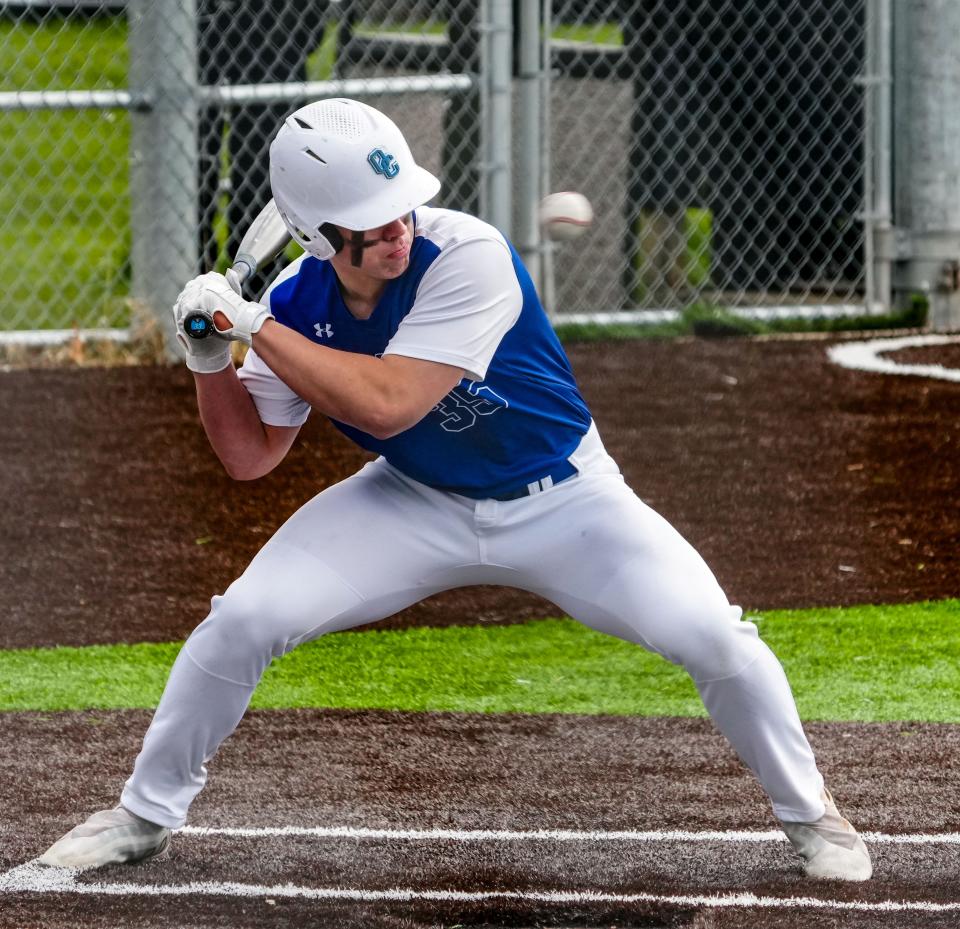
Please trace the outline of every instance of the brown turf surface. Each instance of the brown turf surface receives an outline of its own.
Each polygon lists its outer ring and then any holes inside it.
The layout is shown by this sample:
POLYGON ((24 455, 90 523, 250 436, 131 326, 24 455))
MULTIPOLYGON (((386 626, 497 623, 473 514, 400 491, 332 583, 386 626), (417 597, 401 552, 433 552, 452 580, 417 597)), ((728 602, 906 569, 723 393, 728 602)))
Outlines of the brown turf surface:
MULTIPOLYGON (((568 351, 606 443, 638 493, 679 527, 703 553, 733 600, 751 608, 910 601, 958 596, 959 384, 857 373, 830 365, 821 338, 574 345, 568 351)), ((183 369, 143 368, 15 370, 0 375, 0 486, 6 509, 0 551, 0 648, 182 639, 278 524, 313 493, 357 468, 363 458, 316 417, 277 473, 253 484, 234 484, 221 474, 196 421, 191 381, 183 369)), ((192 825, 345 825, 387 827, 638 829, 773 828, 765 798, 707 722, 690 720, 300 712, 251 714, 213 763, 211 784, 194 806, 192 825)), ((180 836, 168 859, 99 876, 105 881, 177 884, 197 879, 353 887, 547 888, 683 894, 735 891, 848 900, 960 901, 958 846, 886 846, 875 848, 876 879, 856 888, 804 882, 785 845, 512 845, 400 844, 383 841, 233 840, 180 836)), ((24 926, 475 926, 906 927, 960 926, 960 912, 910 915, 631 905, 336 903, 201 896, 154 897, 0 894, 0 929, 24 926)), ((148 713, 0 714, 0 869, 26 862, 85 814, 114 802, 146 726, 148 713)), ((960 831, 956 763, 960 729, 951 726, 814 724, 807 727, 827 780, 859 828, 890 833, 960 831)), ((381 625, 510 622, 556 612, 548 603, 510 591, 473 589, 436 597, 381 625)), ((898 352, 900 362, 960 364, 949 347, 898 352)))

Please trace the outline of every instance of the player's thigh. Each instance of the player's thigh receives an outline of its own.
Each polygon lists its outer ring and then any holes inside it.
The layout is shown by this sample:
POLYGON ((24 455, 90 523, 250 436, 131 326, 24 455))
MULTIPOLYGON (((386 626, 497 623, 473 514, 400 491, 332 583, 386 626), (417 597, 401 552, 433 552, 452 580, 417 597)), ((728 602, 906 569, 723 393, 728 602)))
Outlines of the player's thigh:
POLYGON ((438 506, 439 495, 421 495, 376 461, 352 477, 328 489, 300 508, 274 535, 222 597, 214 597, 210 616, 191 637, 191 653, 234 654, 236 660, 227 664, 254 662, 243 680, 255 678, 260 657, 281 655, 301 643, 328 632, 350 628, 388 616, 450 585, 450 574, 476 544, 465 520, 453 505, 438 506))
POLYGON ((715 674, 736 673, 743 659, 738 634, 741 611, 729 603, 718 582, 701 556, 669 522, 641 501, 621 480, 601 475, 573 483, 561 506, 553 506, 537 527, 537 558, 527 558, 524 573, 534 589, 578 620, 598 630, 640 644, 696 672, 715 674))
POLYGON ((338 575, 365 598, 371 599, 390 591, 413 586, 433 587, 444 582, 450 568, 476 560, 477 542, 473 524, 473 508, 469 501, 436 491, 404 478, 380 459, 365 466, 360 472, 320 493, 291 516, 250 565, 256 571, 259 559, 271 558, 271 547, 294 548, 338 575))

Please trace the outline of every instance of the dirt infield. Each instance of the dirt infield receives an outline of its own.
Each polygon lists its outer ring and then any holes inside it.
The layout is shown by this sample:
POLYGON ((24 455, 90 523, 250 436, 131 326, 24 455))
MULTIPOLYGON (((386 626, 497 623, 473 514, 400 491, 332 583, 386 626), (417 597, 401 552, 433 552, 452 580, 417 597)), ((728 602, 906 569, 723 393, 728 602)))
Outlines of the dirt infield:
MULTIPOLYGON (((960 590, 960 532, 953 505, 960 482, 960 387, 944 381, 864 374, 830 364, 824 340, 616 342, 570 346, 569 353, 605 442, 639 495, 674 523, 704 555, 733 601, 752 609, 916 600, 956 596, 960 590)), ((190 376, 179 368, 134 368, 19 370, 0 375, 0 406, 5 412, 1 440, 0 494, 6 503, 4 556, 0 563, 0 647, 173 640, 185 637, 205 614, 211 594, 222 592, 280 523, 311 495, 359 467, 363 455, 317 416, 308 421, 293 452, 272 476, 240 485, 224 476, 198 425, 190 376)), ((507 622, 556 613, 553 607, 526 594, 477 588, 437 596, 383 625, 507 622)), ((934 361, 934 349, 910 350, 934 361)))
MULTIPOLYGON (((38 891, 36 874, 19 869, 80 817, 115 801, 149 717, 144 712, 0 715, 0 929, 29 926, 286 926, 377 927, 468 926, 903 927, 960 926, 960 846, 936 838, 960 830, 960 796, 951 770, 960 749, 960 727, 816 724, 807 727, 828 781, 858 827, 875 833, 876 878, 866 886, 805 882, 786 844, 762 836, 775 825, 761 791, 706 721, 303 711, 252 713, 213 763, 211 783, 193 809, 191 827, 345 827, 344 835, 180 834, 169 857, 139 868, 119 868, 38 891), (595 835, 560 838, 514 834, 559 829, 595 835), (400 830, 448 830, 441 836, 397 837, 400 830), (747 830, 747 839, 702 834, 707 830, 747 830), (755 894, 732 907, 729 894, 755 894)), ((928 379, 882 376, 838 368, 825 357, 829 340, 811 339, 610 343, 569 346, 569 353, 602 435, 632 486, 700 548, 732 599, 750 608, 914 601, 959 596, 960 384, 928 379)), ((13 370, 0 374, 0 490, 6 503, 0 572, 0 648, 182 639, 280 522, 311 495, 356 468, 364 459, 318 418, 307 424, 293 453, 272 477, 241 486, 223 476, 198 427, 189 376, 182 369, 144 368, 13 370)), ((510 622, 557 612, 542 600, 497 588, 443 594, 380 625, 510 622)), ((911 363, 960 363, 954 346, 898 352, 911 363)))
MULTIPOLYGON (((721 836, 614 838, 609 832, 744 830, 764 834, 776 826, 762 793, 707 721, 561 716, 489 716, 312 711, 252 713, 219 754, 210 784, 194 806, 192 825, 210 827, 341 826, 348 830, 509 830, 513 837, 449 835, 442 838, 179 835, 167 858, 136 868, 116 867, 78 878, 78 886, 132 884, 124 896, 110 897, 64 893, 52 910, 48 893, 7 893, 0 925, 101 926, 269 925, 394 926, 446 925, 547 926, 706 926, 910 925, 911 913, 895 912, 888 923, 868 912, 855 914, 856 922, 826 922, 831 913, 800 906, 769 906, 752 914, 716 907, 711 922, 694 921, 703 907, 669 900, 749 892, 772 901, 802 898, 876 905, 888 901, 931 904, 955 901, 960 845, 872 843, 876 874, 870 884, 855 886, 806 881, 784 841, 727 841, 721 836), (215 884, 228 883, 365 891, 518 892, 526 898, 488 901, 408 900, 321 902, 279 892, 219 895, 215 884), (641 893, 655 899, 626 903, 613 899, 548 904, 529 897, 551 890, 590 891, 612 897, 641 893), (564 840, 515 834, 559 829, 608 834, 564 840), (152 888, 208 884, 168 901, 152 888)), ((149 717, 145 712, 0 715, 0 738, 21 748, 17 780, 3 781, 0 873, 31 858, 83 814, 113 802, 149 717)), ((908 724, 869 725, 811 724, 807 730, 836 794, 864 830, 886 834, 960 832, 960 806, 945 769, 960 750, 959 727, 908 724)), ((924 926, 955 926, 959 913, 924 912, 924 926)))

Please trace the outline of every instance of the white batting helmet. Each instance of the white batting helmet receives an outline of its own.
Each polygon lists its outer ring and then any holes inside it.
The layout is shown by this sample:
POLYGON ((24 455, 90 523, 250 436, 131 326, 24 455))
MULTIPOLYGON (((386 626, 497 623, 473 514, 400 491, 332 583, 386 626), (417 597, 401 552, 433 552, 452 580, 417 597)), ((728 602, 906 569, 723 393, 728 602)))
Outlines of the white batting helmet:
POLYGON ((378 228, 402 216, 431 199, 441 187, 437 178, 416 164, 401 131, 385 114, 357 100, 337 98, 314 102, 299 109, 286 119, 270 146, 270 177, 273 197, 290 234, 307 252, 325 261, 342 248, 342 240, 333 225, 359 231, 378 228))

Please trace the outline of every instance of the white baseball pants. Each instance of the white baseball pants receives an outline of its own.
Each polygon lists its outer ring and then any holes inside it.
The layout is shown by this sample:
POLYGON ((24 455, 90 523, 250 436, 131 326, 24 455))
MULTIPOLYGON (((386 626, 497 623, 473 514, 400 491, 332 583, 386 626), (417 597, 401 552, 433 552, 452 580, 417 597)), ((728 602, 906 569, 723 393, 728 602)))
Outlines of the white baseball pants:
POLYGON ((731 606, 702 558, 667 522, 633 495, 592 427, 571 459, 580 475, 534 495, 512 501, 476 500, 432 489, 402 475, 380 458, 303 505, 278 531, 222 596, 213 597, 211 613, 189 638, 177 659, 121 801, 130 811, 154 823, 176 828, 185 823, 189 805, 206 782, 206 763, 237 726, 270 660, 317 636, 381 619, 441 590, 476 584, 505 585, 533 591, 589 627, 641 645, 688 670, 713 720, 769 794, 775 814, 783 820, 812 821, 823 815, 822 782, 781 665, 737 607, 731 606))

